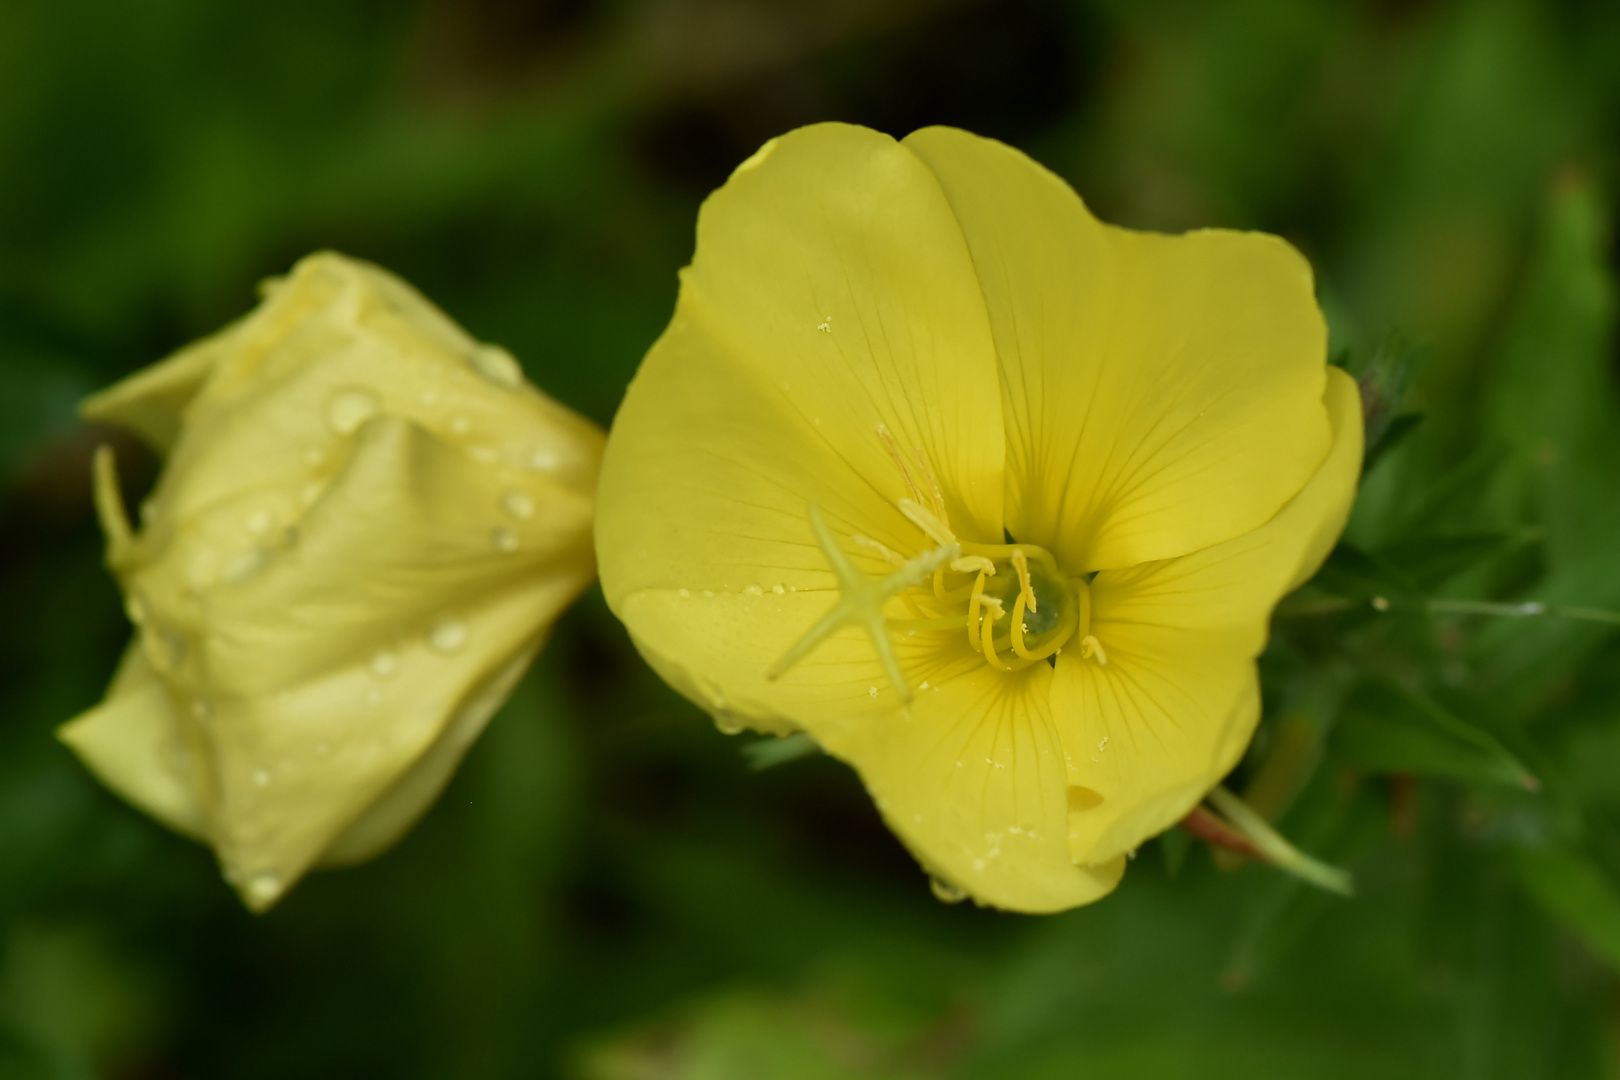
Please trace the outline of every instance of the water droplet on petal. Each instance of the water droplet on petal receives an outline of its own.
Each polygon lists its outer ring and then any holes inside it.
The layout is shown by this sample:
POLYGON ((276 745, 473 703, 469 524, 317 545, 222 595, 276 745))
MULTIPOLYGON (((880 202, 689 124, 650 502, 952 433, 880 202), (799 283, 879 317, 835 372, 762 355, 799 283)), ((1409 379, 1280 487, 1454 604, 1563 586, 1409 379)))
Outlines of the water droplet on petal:
POLYGON ((496 463, 500 458, 499 450, 495 446, 488 444, 478 444, 468 448, 468 454, 476 460, 488 464, 496 463))
POLYGON ((869 689, 869 696, 875 700, 879 696, 879 692, 877 686, 871 686, 869 689))
POLYGON ((507 492, 502 498, 502 505, 505 511, 513 517, 519 520, 527 520, 533 517, 535 510, 535 504, 533 498, 523 491, 512 490, 507 492))
POLYGON ((261 768, 254 771, 252 775, 252 780, 255 785, 261 788, 269 786, 272 778, 270 772, 265 769, 261 768))
POLYGON ((467 631, 465 624, 456 619, 446 617, 440 619, 433 624, 429 634, 429 643, 436 650, 443 653, 451 653, 457 651, 466 643, 467 631))
POLYGON ((368 704, 378 704, 382 699, 382 692, 378 689, 374 687, 366 693, 366 700, 368 704))
POLYGON ((772 587, 772 592, 776 595, 784 595, 786 590, 782 584, 778 583, 772 587))
POLYGON ((200 721, 208 719, 211 715, 213 710, 211 704, 206 698, 198 697, 193 700, 191 704, 191 712, 194 718, 200 721))
POLYGON ((763 592, 762 588, 758 585, 749 585, 744 590, 745 594, 751 596, 761 596, 763 592))
POLYGON ((318 467, 326 462, 326 455, 325 451, 318 447, 311 446, 305 449, 303 456, 304 460, 309 467, 318 467))
POLYGON ((954 904, 966 899, 967 893, 962 889, 935 876, 930 876, 929 882, 932 893, 940 901, 949 904, 954 904))
POLYGON ((491 382, 507 388, 515 388, 522 384, 522 371, 516 360, 505 350, 496 346, 485 345, 480 347, 470 356, 471 364, 478 373, 491 382))
POLYGON ((497 550, 503 552, 512 552, 518 549, 519 543, 517 538, 511 529, 501 525, 492 531, 492 543, 497 550))
POLYGON ((234 556, 227 562, 221 574, 222 580, 228 584, 239 585, 248 582, 263 570, 269 559, 269 552, 261 547, 255 547, 234 556))
POLYGON ((452 419, 449 426, 452 433, 458 435, 466 434, 470 427, 470 422, 464 417, 457 417, 452 419))
POLYGON ((268 532, 272 524, 270 516, 266 511, 258 510, 250 514, 246 520, 246 526, 249 532, 261 536, 268 532))
POLYGON ((334 432, 343 435, 350 435, 378 412, 379 401, 372 392, 363 388, 352 387, 337 391, 328 401, 326 413, 328 424, 334 432))
POLYGON ((315 754, 319 757, 326 757, 330 752, 330 747, 328 743, 324 742, 317 742, 313 748, 315 754))
POLYGON ((386 678, 392 675, 397 670, 398 660, 393 652, 386 650, 380 650, 371 657, 370 668, 373 674, 381 678, 386 678))
POLYGON ((558 455, 554 451, 547 449, 542 449, 534 452, 530 459, 530 465, 533 469, 541 471, 549 471, 555 469, 559 463, 558 455))
POLYGON ((278 898, 284 889, 280 876, 271 871, 263 871, 252 875, 246 886, 246 891, 251 901, 257 904, 267 904, 278 898))
POLYGON ((690 590, 681 587, 678 591, 678 595, 682 598, 689 598, 691 595, 690 590))

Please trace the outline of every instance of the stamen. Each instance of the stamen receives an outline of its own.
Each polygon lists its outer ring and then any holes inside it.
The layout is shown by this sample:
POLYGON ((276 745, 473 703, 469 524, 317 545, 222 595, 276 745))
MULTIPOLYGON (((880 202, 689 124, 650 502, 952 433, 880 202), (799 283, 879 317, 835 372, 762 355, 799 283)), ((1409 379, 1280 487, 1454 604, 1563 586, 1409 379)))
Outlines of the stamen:
POLYGON ((993 667, 999 670, 1006 671, 1015 670, 1010 666, 1001 660, 997 653, 993 639, 993 619, 985 618, 981 625, 980 632, 982 652, 987 662, 993 667))
POLYGON ((928 493, 931 498, 934 510, 940 521, 949 526, 949 522, 942 491, 926 455, 921 446, 914 446, 920 469, 928 485, 928 493))
POLYGON ((776 680, 839 629, 850 624, 860 625, 869 634, 888 679, 906 703, 913 699, 899 666, 882 609, 887 600, 925 581, 941 566, 960 555, 956 545, 942 546, 923 553, 881 579, 870 579, 856 568, 837 543, 818 506, 812 502, 808 508, 808 518, 817 541, 837 577, 841 595, 839 601, 765 673, 768 680, 776 680))
POLYGON ((996 572, 993 564, 990 560, 980 556, 965 556, 954 560, 949 565, 949 569, 956 572, 965 573, 974 573, 981 570, 989 576, 994 576, 996 572))
POLYGON ((1038 611, 1037 603, 1030 577, 1027 558, 1022 549, 1014 549, 1010 560, 1018 574, 1020 582, 1020 591, 1019 598, 1024 601, 1031 612, 1038 611))
POLYGON ((900 499, 897 504, 902 513, 939 545, 955 545, 959 542, 950 529, 931 512, 916 501, 908 499, 900 499))
POLYGON ((1100 666, 1106 666, 1107 662, 1106 654, 1100 641, 1094 636, 1087 634, 1082 639, 1081 644, 1082 648, 1081 655, 1083 659, 1095 656, 1100 666))
POLYGON ((982 588, 986 572, 980 570, 972 589, 966 627, 970 648, 978 649, 978 632, 980 599, 983 597, 982 588))
MULTIPOLYGON (((1025 648, 1023 635, 1026 629, 1023 624, 1023 617, 1026 607, 1026 593, 1021 590, 1014 603, 1010 634, 1010 640, 1014 653, 1025 660, 1036 658, 1025 648)), ((1027 588, 1027 569, 1024 575, 1025 583, 1027 588)))
POLYGON ((880 422, 876 427, 877 434, 902 475, 909 493, 913 501, 920 503, 924 500, 923 492, 914 479, 909 465, 897 441, 885 424, 880 422))
POLYGON ((850 538, 856 545, 875 552, 886 561, 897 568, 906 564, 905 559, 882 543, 858 533, 851 533, 850 538))

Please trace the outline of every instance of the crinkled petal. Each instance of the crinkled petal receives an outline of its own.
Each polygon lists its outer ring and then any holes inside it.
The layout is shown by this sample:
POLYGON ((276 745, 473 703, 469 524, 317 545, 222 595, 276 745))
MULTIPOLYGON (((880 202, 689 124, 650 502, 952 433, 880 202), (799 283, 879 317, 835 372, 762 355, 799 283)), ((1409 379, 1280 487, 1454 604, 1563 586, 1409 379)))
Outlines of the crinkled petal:
POLYGON ((132 646, 126 653, 104 701, 60 727, 57 734, 109 788, 174 830, 201 840, 207 837, 208 825, 196 793, 196 760, 170 699, 166 686, 155 676, 140 647, 132 646))
POLYGON ((1104 645, 1107 664, 1081 658, 1079 648, 1063 650, 1052 683, 1052 709, 1065 735, 1069 783, 1082 792, 1070 817, 1071 854, 1083 861, 1101 861, 1130 850, 1184 816, 1234 764, 1247 744, 1259 715, 1258 679, 1253 661, 1264 648, 1270 612, 1279 598, 1313 573, 1342 529, 1352 502, 1362 457, 1362 423, 1357 385, 1342 370, 1330 368, 1325 402, 1335 436, 1329 456, 1303 490, 1268 523, 1239 538, 1187 556, 1097 575, 1093 582, 1093 633, 1104 645))
POLYGON ((547 512, 520 519, 502 515, 500 476, 406 419, 380 416, 363 426, 348 464, 302 522, 294 544, 268 554, 254 575, 209 592, 195 627, 180 623, 162 628, 188 642, 172 679, 206 701, 195 721, 213 770, 213 840, 233 881, 260 883, 247 896, 296 879, 370 806, 373 821, 331 858, 347 862, 374 852, 423 812, 536 649, 547 627, 590 579, 592 560, 583 542, 590 515, 589 499, 558 489, 536 494, 547 512), (509 550, 490 542, 496 528, 512 536, 509 550))
POLYGON ((935 127, 916 132, 904 140, 938 175, 972 252, 1000 359, 1007 433, 1007 528, 1019 539, 1049 547, 1074 571, 1118 568, 1179 556, 1246 533, 1272 518, 1318 468, 1329 448, 1328 421, 1321 408, 1326 338, 1308 263, 1285 241, 1266 234, 1208 230, 1173 237, 1100 224, 1065 183, 1011 147, 958 130, 935 127))
MULTIPOLYGON (((608 603, 638 632, 625 598, 652 589, 741 595, 752 589, 829 589, 834 581, 809 525, 806 506, 816 501, 841 537, 858 533, 909 556, 923 549, 923 535, 895 506, 909 490, 876 431, 883 424, 908 456, 925 458, 940 484, 953 526, 964 536, 1000 540, 1003 442, 993 344, 967 248, 933 174, 894 140, 864 129, 829 123, 793 132, 768 144, 703 205, 693 263, 684 273, 675 318, 644 361, 615 422, 601 477, 596 543, 608 603)), ((887 566, 879 556, 855 552, 858 562, 875 574, 887 566)))

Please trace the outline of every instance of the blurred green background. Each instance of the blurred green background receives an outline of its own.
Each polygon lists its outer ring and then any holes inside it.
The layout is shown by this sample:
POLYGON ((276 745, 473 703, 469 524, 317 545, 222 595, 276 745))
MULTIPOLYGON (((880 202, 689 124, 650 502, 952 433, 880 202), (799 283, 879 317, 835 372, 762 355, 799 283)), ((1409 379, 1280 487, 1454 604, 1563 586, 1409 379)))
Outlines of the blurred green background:
POLYGON ((1080 1, 428 0, 424 2, 11 0, 0 5, 0 886, 0 1078, 545 1077, 609 1080, 884 1078, 1581 1077, 1620 1076, 1620 634, 1593 620, 1463 614, 1457 599, 1620 609, 1620 404, 1611 219, 1620 131, 1620 6, 1610 0, 1080 1), (374 260, 407 277, 476 335, 508 346, 548 392, 606 425, 642 353, 668 319, 700 199, 766 137, 817 119, 857 120, 898 135, 935 122, 1010 140, 1071 180, 1103 219, 1142 228, 1253 227, 1285 234, 1315 263, 1337 355, 1364 379, 1376 452, 1348 538, 1316 582, 1283 606, 1265 662, 1267 720, 1233 784, 1303 847, 1355 870, 1358 898, 1328 898, 1261 866, 1231 866, 1177 830, 1142 849, 1118 894, 1088 909, 1037 919, 938 903, 846 768, 821 758, 750 772, 740 749, 646 671, 596 593, 580 603, 428 818, 398 849, 364 868, 312 876, 266 918, 245 913, 204 849, 168 833, 102 790, 52 737, 53 726, 98 700, 128 631, 89 509, 89 453, 102 437, 74 419, 76 399, 246 311, 256 282, 322 246, 374 260))

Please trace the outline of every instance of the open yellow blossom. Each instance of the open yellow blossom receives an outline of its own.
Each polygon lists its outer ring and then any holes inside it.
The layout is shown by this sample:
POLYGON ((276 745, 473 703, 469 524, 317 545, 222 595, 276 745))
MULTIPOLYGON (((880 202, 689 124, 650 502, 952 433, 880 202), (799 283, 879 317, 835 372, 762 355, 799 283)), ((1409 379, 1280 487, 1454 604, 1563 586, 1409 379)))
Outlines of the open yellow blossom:
POLYGON ((594 577, 589 534, 602 435, 527 383, 509 353, 476 342, 402 281, 372 265, 318 253, 266 288, 265 302, 249 316, 87 401, 86 417, 132 427, 169 458, 135 531, 120 502, 110 450, 97 459, 97 497, 112 567, 124 589, 136 634, 104 702, 61 728, 61 736, 110 787, 166 824, 214 846, 228 878, 253 910, 266 910, 310 867, 362 861, 389 847, 423 814, 535 654, 557 615, 594 577))
POLYGON ((1256 658, 1275 602, 1315 571, 1345 522, 1361 460, 1361 417, 1353 380, 1325 363, 1325 332, 1306 261, 1272 235, 1212 230, 1171 237, 1101 225, 1063 182, 1009 147, 949 128, 927 128, 899 142, 864 128, 827 124, 799 130, 768 143, 704 204, 673 320, 644 362, 610 434, 599 492, 597 550, 606 597, 651 665, 727 729, 808 734, 858 770, 883 815, 945 893, 1020 912, 1055 911, 1100 898, 1118 883, 1128 852, 1185 815, 1239 758, 1259 717, 1256 658))

